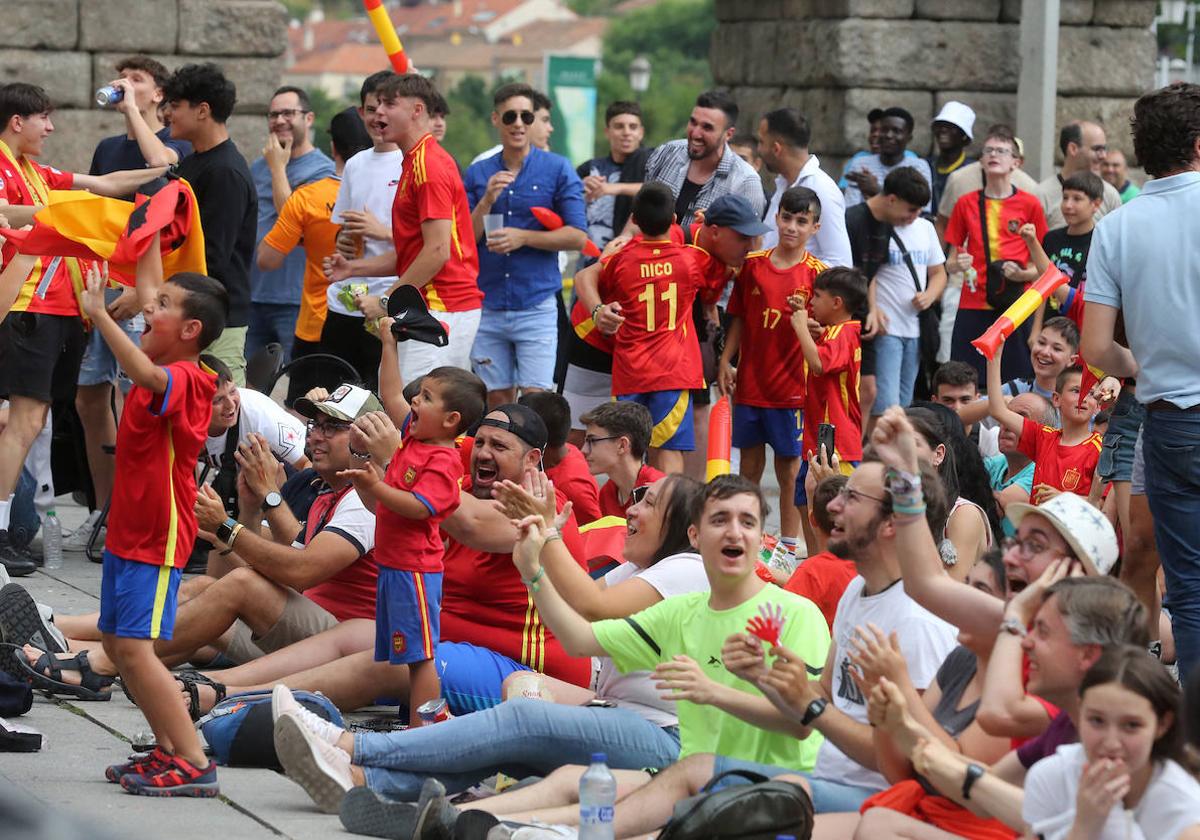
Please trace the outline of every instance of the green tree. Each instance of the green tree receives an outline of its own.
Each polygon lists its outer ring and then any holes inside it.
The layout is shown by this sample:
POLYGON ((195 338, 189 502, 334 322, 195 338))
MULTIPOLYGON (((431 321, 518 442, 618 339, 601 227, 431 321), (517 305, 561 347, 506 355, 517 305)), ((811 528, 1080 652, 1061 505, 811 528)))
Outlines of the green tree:
POLYGON ((333 117, 341 111, 352 105, 358 105, 343 98, 331 98, 322 88, 313 88, 308 91, 314 118, 314 144, 326 154, 331 154, 328 128, 333 117))
POLYGON ((444 144, 448 151, 465 167, 476 155, 495 144, 496 138, 490 120, 492 108, 491 92, 488 82, 476 75, 466 75, 452 90, 444 94, 451 111, 447 121, 447 131, 444 144))

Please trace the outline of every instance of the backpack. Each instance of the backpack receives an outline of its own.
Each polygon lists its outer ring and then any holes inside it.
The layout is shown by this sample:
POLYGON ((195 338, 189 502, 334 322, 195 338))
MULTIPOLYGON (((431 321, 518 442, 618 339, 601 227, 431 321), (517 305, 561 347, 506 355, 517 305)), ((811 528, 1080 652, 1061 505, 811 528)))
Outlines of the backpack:
MULTIPOLYGON (((271 705, 271 689, 238 693, 228 696, 197 722, 197 727, 204 736, 214 760, 221 765, 282 770, 275 751, 271 705)), ((339 726, 345 725, 342 715, 329 699, 322 694, 296 690, 293 695, 301 705, 321 717, 339 726)))
POLYGON ((774 840, 780 834, 792 835, 799 840, 810 840, 814 820, 812 802, 803 788, 790 782, 774 780, 750 771, 732 770, 712 778, 698 795, 677 803, 672 817, 659 836, 659 840, 774 840), (740 776, 750 780, 752 784, 735 786, 712 792, 712 787, 727 776, 740 776))
POLYGON ((31 684, 4 671, 0 671, 0 717, 16 717, 24 714, 32 708, 33 694, 31 684))

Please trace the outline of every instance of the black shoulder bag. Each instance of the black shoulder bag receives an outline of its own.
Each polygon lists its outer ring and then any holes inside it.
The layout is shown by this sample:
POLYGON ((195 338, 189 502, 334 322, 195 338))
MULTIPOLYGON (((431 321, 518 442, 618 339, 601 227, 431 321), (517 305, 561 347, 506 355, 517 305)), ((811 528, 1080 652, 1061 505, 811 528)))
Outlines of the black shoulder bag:
POLYGON ((980 189, 979 194, 979 209, 982 240, 985 253, 986 275, 986 299, 989 306, 996 310, 1003 311, 1013 304, 1025 289, 1025 284, 1010 279, 1005 276, 1003 269, 1006 260, 992 260, 990 249, 990 240, 987 223, 987 214, 985 189, 980 189))
POLYGON ((810 840, 814 820, 812 802, 803 788, 790 782, 771 780, 755 772, 732 770, 711 779, 699 794, 677 803, 672 817, 659 836, 659 840, 773 840, 781 834, 793 835, 798 840, 810 840), (741 776, 751 781, 751 785, 739 785, 712 792, 711 788, 720 780, 731 775, 741 776))
MULTIPOLYGON (((931 375, 937 366, 937 354, 940 348, 940 326, 942 307, 940 299, 933 302, 931 306, 918 312, 919 334, 918 346, 921 375, 931 375)), ((891 239, 896 243, 912 279, 917 293, 921 293, 926 290, 921 283, 911 257, 904 244, 893 228, 890 232, 891 239)))

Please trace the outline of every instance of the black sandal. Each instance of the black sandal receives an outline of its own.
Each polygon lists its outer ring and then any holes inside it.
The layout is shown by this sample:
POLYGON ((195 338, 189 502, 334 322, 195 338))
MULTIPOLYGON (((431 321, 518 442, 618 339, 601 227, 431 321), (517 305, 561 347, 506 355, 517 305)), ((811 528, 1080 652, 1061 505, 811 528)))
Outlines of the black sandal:
POLYGON ((111 697, 111 688, 116 680, 115 676, 102 675, 93 671, 87 659, 87 650, 79 652, 71 659, 63 660, 50 653, 43 653, 32 666, 21 646, 6 643, 2 646, 4 655, 0 657, 9 672, 31 683, 34 688, 57 695, 65 695, 88 701, 108 701, 111 697), (62 680, 62 671, 75 671, 81 674, 80 684, 74 685, 62 680))
POLYGON ((225 698, 227 691, 226 686, 208 677, 199 671, 189 670, 173 674, 174 678, 185 688, 189 700, 188 705, 189 716, 193 722, 198 721, 205 713, 200 710, 200 701, 196 685, 205 685, 214 689, 216 698, 213 704, 214 706, 225 698))

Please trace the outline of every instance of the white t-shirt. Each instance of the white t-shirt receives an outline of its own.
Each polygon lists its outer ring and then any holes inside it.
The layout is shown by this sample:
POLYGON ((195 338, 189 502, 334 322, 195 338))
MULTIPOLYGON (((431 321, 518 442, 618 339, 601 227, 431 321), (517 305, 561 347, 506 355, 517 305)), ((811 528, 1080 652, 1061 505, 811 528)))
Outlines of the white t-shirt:
POLYGON ((845 200, 835 181, 820 168, 820 163, 816 155, 810 155, 794 182, 789 185, 781 175, 776 176, 776 186, 763 221, 771 230, 764 234, 762 248, 769 249, 778 245, 778 234, 775 221, 783 192, 790 187, 801 186, 811 189, 816 193, 821 203, 821 227, 808 241, 807 250, 828 266, 853 266, 853 260, 849 239, 845 224, 845 200))
MULTIPOLYGON (((957 645, 957 629, 926 610, 905 593, 902 581, 897 581, 884 591, 872 596, 863 596, 865 580, 859 575, 849 583, 838 604, 832 631, 835 669, 832 675, 833 703, 837 709, 860 723, 868 724, 865 698, 850 676, 850 654, 855 628, 873 623, 886 634, 897 632, 913 686, 921 691, 934 681, 938 670, 947 656, 957 645)), ((827 737, 821 745, 813 772, 814 777, 844 784, 880 790, 889 786, 881 773, 867 769, 849 757, 827 737)))
MULTIPOLYGON (((303 421, 288 412, 268 396, 249 388, 239 388, 240 403, 239 436, 238 441, 239 445, 246 442, 250 433, 257 433, 265 438, 273 453, 281 460, 289 464, 295 464, 304 454, 306 435, 306 427, 303 421)), ((226 448, 227 432, 206 439, 206 451, 209 461, 215 468, 219 468, 226 448)))
MULTIPOLYGON (((677 725, 678 721, 674 702, 661 698, 649 671, 636 671, 621 675, 609 657, 599 657, 600 667, 594 680, 593 689, 599 698, 609 700, 646 718, 649 722, 661 727, 677 725)), ((612 587, 637 576, 653 587, 664 599, 683 594, 709 591, 709 584, 700 555, 692 553, 680 553, 663 559, 644 569, 632 563, 624 563, 604 576, 606 587, 612 587)))
MULTIPOLYGON (((372 148, 357 153, 346 162, 338 195, 331 216, 333 223, 343 223, 342 213, 347 210, 368 210, 385 224, 390 224, 393 201, 401 173, 403 154, 400 150, 378 153, 372 148)), ((351 310, 338 300, 338 293, 345 282, 367 283, 370 295, 384 294, 396 281, 396 275, 378 277, 356 277, 342 283, 330 284, 327 293, 327 299, 330 310, 341 314, 362 317, 358 309, 351 310)), ((375 256, 394 249, 391 240, 378 240, 367 238, 364 242, 364 256, 375 256)))
MULTIPOLYGON (((888 317, 887 334, 900 337, 917 338, 920 334, 918 313, 911 301, 917 291, 912 276, 894 239, 889 238, 887 262, 880 266, 876 274, 876 306, 888 317)), ((913 223, 894 229, 910 257, 922 290, 927 287, 927 266, 945 264, 945 255, 940 245, 934 226, 924 218, 917 218, 913 223)))
MULTIPOLYGON (((336 504, 327 522, 317 533, 335 533, 351 542, 358 550, 360 557, 372 551, 375 543, 376 521, 375 515, 365 507, 356 491, 350 489, 336 504)), ((292 547, 303 548, 305 544, 301 538, 293 542, 292 547)), ((299 536, 303 538, 304 532, 299 536)))
MULTIPOLYGON (((1134 809, 1112 808, 1101 832, 1091 840, 1173 840, 1189 827, 1200 825, 1200 784, 1175 762, 1168 760, 1158 764, 1140 801, 1134 809)), ((1069 835, 1075 817, 1078 788, 1086 757, 1083 746, 1077 743, 1059 747, 1053 755, 1039 761, 1030 768, 1025 781, 1022 815, 1034 834, 1048 840, 1061 840, 1069 835)))

